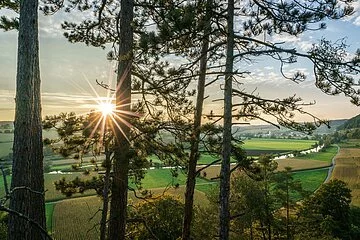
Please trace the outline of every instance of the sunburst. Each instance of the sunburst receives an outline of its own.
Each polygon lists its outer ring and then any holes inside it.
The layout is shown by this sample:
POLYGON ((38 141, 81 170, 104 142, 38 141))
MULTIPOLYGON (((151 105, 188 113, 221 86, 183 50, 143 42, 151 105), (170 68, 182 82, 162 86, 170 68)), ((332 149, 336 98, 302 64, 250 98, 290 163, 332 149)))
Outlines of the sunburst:
POLYGON ((102 113, 102 116, 106 117, 113 114, 115 111, 115 105, 110 102, 109 102, 105 101, 107 102, 102 102, 97 106, 99 111, 102 113))

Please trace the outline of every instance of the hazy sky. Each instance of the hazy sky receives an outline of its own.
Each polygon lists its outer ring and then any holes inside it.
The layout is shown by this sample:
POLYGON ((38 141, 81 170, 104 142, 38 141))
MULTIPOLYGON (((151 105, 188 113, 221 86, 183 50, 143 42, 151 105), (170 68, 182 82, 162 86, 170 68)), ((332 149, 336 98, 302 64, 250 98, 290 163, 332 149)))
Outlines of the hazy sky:
MULTIPOLYGON (((69 43, 62 35, 60 24, 65 15, 61 15, 47 17, 41 16, 39 20, 40 28, 40 55, 42 91, 43 115, 55 114, 72 111, 83 113, 95 108, 96 104, 95 100, 96 96, 92 87, 102 96, 106 96, 105 92, 95 84, 95 79, 106 82, 110 79, 114 79, 113 64, 106 60, 106 55, 108 51, 91 47, 87 47, 80 43, 76 44, 69 43)), ((304 83, 296 84, 282 78, 279 71, 279 65, 271 63, 268 59, 262 59, 250 64, 246 63, 243 67, 249 69, 253 72, 243 80, 244 84, 242 88, 252 91, 256 89, 265 97, 285 97, 295 94, 302 97, 307 102, 316 101, 316 105, 305 109, 310 111, 321 118, 332 119, 350 118, 360 113, 360 107, 355 107, 344 96, 327 96, 314 87, 311 65, 305 62, 286 68, 287 73, 294 71, 296 67, 310 74, 304 83)), ((14 107, 16 67, 17 32, 0 32, 0 120, 14 120, 14 107)), ((290 45, 306 51, 323 37, 333 40, 345 38, 351 52, 360 47, 360 3, 356 3, 357 13, 344 20, 327 22, 328 26, 326 30, 303 34, 299 38, 288 36, 276 36, 274 40, 280 42, 285 41, 290 45)), ((218 108, 217 104, 208 100, 205 104, 206 111, 218 108)), ((206 91, 208 95, 220 92, 217 85, 206 91)), ((81 16, 72 16, 73 20, 77 20, 81 16)), ((0 15, 9 13, 8 12, 0 11, 0 15)))

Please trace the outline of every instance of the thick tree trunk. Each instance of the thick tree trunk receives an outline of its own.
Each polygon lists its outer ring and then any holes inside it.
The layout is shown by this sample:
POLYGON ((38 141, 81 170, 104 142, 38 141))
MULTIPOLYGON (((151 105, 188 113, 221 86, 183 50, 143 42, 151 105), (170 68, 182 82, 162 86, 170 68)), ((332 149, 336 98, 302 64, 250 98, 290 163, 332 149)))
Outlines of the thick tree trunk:
POLYGON ((223 147, 221 168, 220 177, 220 231, 219 233, 220 239, 224 240, 229 239, 230 213, 229 206, 230 180, 230 164, 231 148, 231 144, 232 112, 232 82, 233 60, 234 38, 234 26, 233 22, 234 14, 234 0, 228 0, 227 23, 227 46, 226 69, 225 79, 224 102, 224 119, 223 142, 223 147))
MULTIPOLYGON (((38 0, 22 0, 20 3, 20 21, 18 41, 18 59, 16 83, 16 96, 15 125, 13 152, 13 160, 10 207, 11 209, 29 217, 45 229, 44 189, 42 161, 43 161, 41 131, 41 114, 40 91, 40 83, 38 31, 38 23, 37 18, 38 4, 38 0)), ((28 239, 42 239, 39 229, 34 225, 14 215, 9 215, 8 236, 9 240, 28 239)))
MULTIPOLYGON (((127 214, 128 180, 129 158, 129 148, 130 146, 128 140, 130 129, 123 121, 117 119, 117 124, 121 129, 121 130, 115 127, 115 133, 116 145, 114 155, 114 170, 111 201, 110 212, 109 240, 116 240, 125 239, 126 222, 127 214)), ((132 53, 133 41, 133 31, 132 27, 133 15, 133 0, 121 0, 120 26, 119 41, 120 41, 119 52, 119 56, 118 75, 116 93, 116 109, 122 113, 118 115, 125 120, 127 119, 126 112, 130 112, 131 108, 131 74, 133 51, 132 53)))
MULTIPOLYGON (((30 205, 29 217, 39 223, 40 226, 46 229, 45 205, 45 201, 44 192, 44 183, 43 160, 43 153, 42 130, 41 105, 41 83, 40 79, 39 58, 39 45, 37 40, 37 45, 36 58, 37 62, 36 67, 36 75, 34 83, 34 90, 33 94, 34 98, 33 126, 33 142, 31 156, 30 168, 31 182, 30 182, 32 190, 36 191, 38 193, 30 193, 30 205)), ((30 229, 31 229, 31 239, 35 240, 42 239, 43 233, 36 227, 32 225, 30 229)))
POLYGON ((207 53, 209 46, 209 41, 210 23, 209 8, 212 0, 207 0, 208 7, 206 17, 207 25, 204 31, 204 39, 202 44, 202 48, 201 52, 202 56, 200 60, 200 72, 198 84, 197 95, 196 107, 194 117, 194 126, 192 134, 191 145, 187 178, 186 186, 185 199, 184 214, 182 234, 182 239, 187 240, 191 239, 191 224, 193 216, 193 211, 194 193, 196 181, 196 168, 197 162, 199 158, 199 142, 200 136, 201 120, 203 109, 204 95, 207 64, 207 53))

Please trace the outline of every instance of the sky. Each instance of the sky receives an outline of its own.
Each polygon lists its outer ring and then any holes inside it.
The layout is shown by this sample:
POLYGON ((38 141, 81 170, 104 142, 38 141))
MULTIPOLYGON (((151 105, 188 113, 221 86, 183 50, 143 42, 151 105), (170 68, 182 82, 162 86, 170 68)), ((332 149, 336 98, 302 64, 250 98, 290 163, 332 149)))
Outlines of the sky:
MULTIPOLYGON (((54 16, 39 16, 40 63, 42 86, 42 100, 43 116, 73 111, 80 114, 96 108, 96 96, 106 97, 106 93, 102 88, 96 85, 95 80, 107 82, 115 79, 113 63, 106 60, 106 55, 109 49, 104 49, 88 47, 81 43, 74 44, 70 43, 63 37, 60 24, 64 19, 76 21, 81 20, 82 16, 71 16, 71 19, 62 13, 54 16)), ((256 90, 264 97, 280 98, 295 95, 302 97, 305 102, 316 102, 315 105, 304 109, 319 117, 327 119, 345 119, 350 118, 360 113, 360 107, 353 106, 345 96, 327 96, 314 86, 311 64, 304 62, 286 68, 287 74, 299 69, 310 75, 305 82, 297 84, 282 78, 279 71, 279 64, 273 63, 266 59, 260 59, 252 63, 245 63, 242 67, 250 70, 251 74, 244 78, 242 88, 252 91, 256 90)), ((356 2, 354 6, 356 11, 353 15, 342 20, 327 22, 327 29, 315 32, 311 32, 295 37, 283 35, 279 36, 274 36, 272 40, 276 42, 285 42, 289 45, 304 51, 309 50, 313 43, 317 43, 323 37, 334 41, 344 37, 349 47, 349 51, 353 52, 360 47, 360 3, 356 2)), ((14 120, 17 41, 17 32, 0 32, 0 121, 10 121, 14 120)), ((209 99, 205 101, 205 112, 214 109, 221 111, 219 104, 209 99)), ((218 90, 220 83, 205 91, 207 95, 217 95, 221 98, 222 92, 218 90)), ((8 11, 0 10, 0 15, 12 15, 8 11)), ((300 116, 297 121, 307 121, 300 116)))

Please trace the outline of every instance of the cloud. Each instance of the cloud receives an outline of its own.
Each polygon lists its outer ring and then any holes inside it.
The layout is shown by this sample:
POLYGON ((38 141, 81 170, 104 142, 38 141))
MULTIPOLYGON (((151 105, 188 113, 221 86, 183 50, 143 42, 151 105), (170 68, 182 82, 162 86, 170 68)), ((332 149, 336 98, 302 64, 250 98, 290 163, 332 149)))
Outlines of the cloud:
POLYGON ((358 18, 357 16, 353 22, 353 24, 357 25, 355 26, 360 26, 360 16, 358 16, 358 18))
POLYGON ((272 36, 272 41, 278 43, 284 43, 286 47, 287 46, 290 47, 294 47, 303 51, 306 52, 312 48, 313 42, 309 41, 314 38, 311 36, 306 37, 310 40, 305 39, 305 36, 303 35, 300 36, 302 37, 285 34, 279 34, 277 35, 272 36))
POLYGON ((350 16, 348 16, 342 19, 343 21, 347 21, 352 23, 357 26, 360 26, 360 2, 358 1, 356 1, 352 3, 351 6, 354 7, 354 13, 350 16))
POLYGON ((61 10, 52 15, 48 15, 46 16, 40 12, 39 17, 39 28, 40 36, 47 37, 55 38, 60 37, 63 35, 64 31, 61 26, 61 24, 65 21, 75 23, 79 23, 85 20, 95 20, 94 14, 93 14, 92 10, 87 11, 85 12, 81 12, 76 9, 69 13, 64 12, 66 11, 61 10))

